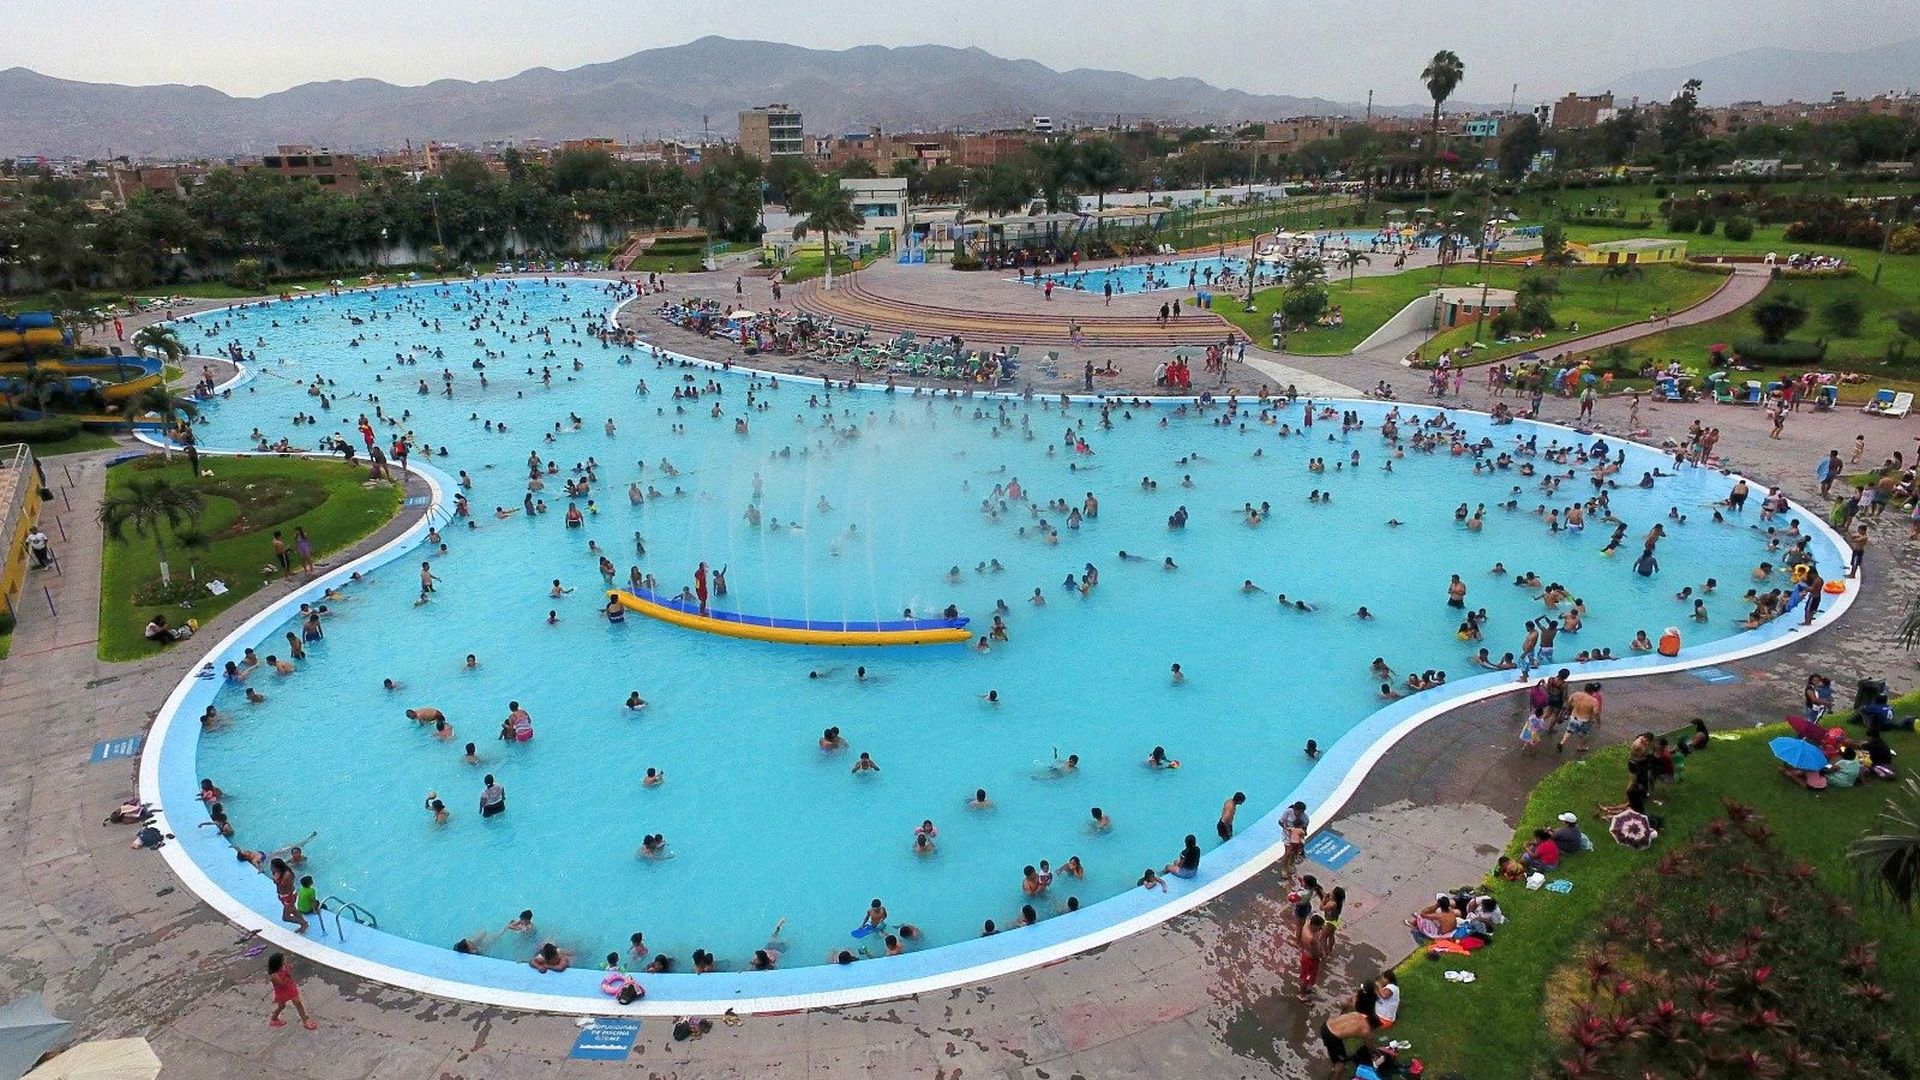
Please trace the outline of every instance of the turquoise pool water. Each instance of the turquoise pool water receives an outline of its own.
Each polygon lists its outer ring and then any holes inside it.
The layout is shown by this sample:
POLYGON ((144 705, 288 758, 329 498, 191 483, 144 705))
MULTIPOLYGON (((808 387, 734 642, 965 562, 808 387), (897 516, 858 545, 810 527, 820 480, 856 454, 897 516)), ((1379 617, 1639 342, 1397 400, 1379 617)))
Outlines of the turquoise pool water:
MULTIPOLYGON (((1199 288, 1207 288, 1211 273, 1214 278, 1227 270, 1238 276, 1245 273, 1246 259, 1228 256, 1199 259, 1164 259, 1098 268, 1059 271, 1040 276, 1040 283, 1051 279, 1057 289, 1103 295, 1105 286, 1111 283, 1116 296, 1167 290, 1190 290, 1190 281, 1199 288)), ((1270 266, 1262 268, 1263 281, 1274 272, 1270 266)), ((1244 288, 1245 277, 1240 277, 1241 287, 1244 288)), ((1036 287, 1031 278, 1026 285, 1036 287)))
MULTIPOLYGON (((1691 648, 1737 633, 1750 569, 1766 556, 1755 496, 1739 524, 1708 522, 1729 480, 1704 470, 1634 488, 1663 458, 1631 446, 1613 505, 1630 527, 1629 554, 1656 520, 1669 525, 1655 578, 1597 554, 1607 530, 1551 534, 1531 508, 1588 496, 1585 471, 1552 497, 1510 470, 1475 475, 1466 456, 1411 451, 1385 471, 1384 403, 1343 403, 1366 422, 1357 432, 1323 421, 1299 435, 1303 404, 1227 425, 1159 403, 1101 415, 1094 407, 842 391, 692 367, 602 345, 588 334, 616 299, 601 283, 492 282, 315 298, 204 317, 181 328, 201 353, 232 341, 256 354, 254 378, 206 410, 202 444, 243 449, 259 434, 305 447, 336 431, 347 440, 372 394, 417 437, 449 452, 434 464, 472 477, 473 519, 444 523, 433 602, 417 607, 419 551, 350 586, 296 675, 256 674, 264 705, 224 687, 216 702, 233 724, 200 739, 192 770, 224 787, 240 845, 268 849, 319 831, 308 850, 318 890, 375 912, 384 931, 441 948, 532 907, 541 937, 574 949, 588 967, 638 932, 682 964, 701 947, 738 969, 784 917, 787 967, 825 963, 876 896, 934 946, 973 940, 988 917, 1007 928, 1029 901, 1045 921, 1099 918, 1059 909, 1130 893, 1143 868, 1169 864, 1190 832, 1211 852, 1221 802, 1243 791, 1242 829, 1264 822, 1308 775, 1307 739, 1328 748, 1380 706, 1368 662, 1471 674, 1445 584, 1457 572, 1488 616, 1492 654, 1518 650, 1523 620, 1545 610, 1510 574, 1530 569, 1587 600, 1586 629, 1560 638, 1559 658, 1679 623, 1691 648), (730 592, 717 606, 782 617, 880 619, 957 605, 983 631, 1004 599, 1010 639, 981 654, 966 646, 825 650, 715 638, 633 616, 616 626, 598 616, 600 579, 588 541, 675 591, 702 561, 727 568, 730 592), (562 481, 596 459, 595 513, 580 530, 564 528, 562 481), (1022 866, 1079 856, 1087 872, 1030 901, 1021 890, 1022 866), (559 470, 544 479, 545 516, 493 516, 526 496, 529 451, 559 470), (1671 595, 1711 576, 1722 582, 1701 625, 1671 595), (506 785, 509 813, 485 821, 475 812, 484 772, 506 785), (422 705, 445 711, 457 738, 442 743, 402 715, 422 705), (514 700, 533 715, 532 742, 494 738, 514 700), (1101 512, 1074 529, 1048 500, 1079 506, 1092 491, 1101 512), (939 829, 935 853, 915 855, 912 833, 927 818, 939 829), (635 858, 648 833, 665 833, 672 859, 635 858), (1455 524, 1459 503, 1489 507, 1482 531, 1455 524), (421 803, 430 789, 446 800, 453 820, 437 826, 421 803), (1089 596, 1062 587, 1091 562, 1100 576, 1089 596), (1159 744, 1182 766, 1151 770, 1142 761, 1159 744), (850 747, 827 754, 816 740, 837 725, 850 747), (1016 478, 1037 507, 993 493, 1016 478), (1249 527, 1242 506, 1266 502, 1273 516, 1249 527), (1281 610, 1274 593, 1308 601, 1316 611, 1281 610), (1069 753, 1082 761, 1072 776, 1050 769, 1069 753), (862 750, 882 769, 850 773, 862 750), (661 492, 634 505, 629 482, 661 492), (329 379, 327 411, 307 390, 329 379), (1498 508, 1517 484, 1520 510, 1498 508), (992 808, 965 805, 982 787, 992 808)), ((1464 415, 1465 431, 1504 450, 1529 435, 1543 448, 1569 432, 1464 415)), ((510 934, 490 954, 521 962, 538 941, 510 934)), ((283 646, 284 624, 259 634, 262 655, 283 646)), ((1402 437, 1434 410, 1402 407, 1402 437)))

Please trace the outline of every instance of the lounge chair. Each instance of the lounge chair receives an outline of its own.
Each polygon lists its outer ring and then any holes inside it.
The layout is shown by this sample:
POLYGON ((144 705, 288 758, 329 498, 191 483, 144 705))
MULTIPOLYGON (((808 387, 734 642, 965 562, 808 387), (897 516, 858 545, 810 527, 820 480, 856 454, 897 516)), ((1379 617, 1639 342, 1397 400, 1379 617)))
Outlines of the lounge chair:
POLYGON ((1875 394, 1872 400, 1862 406, 1861 411, 1867 413, 1883 413, 1892 406, 1896 396, 1894 391, 1887 389, 1879 389, 1875 394))
POLYGON ((1901 392, 1896 394, 1893 403, 1884 411, 1884 415, 1894 418, 1903 418, 1911 411, 1915 396, 1909 392, 1901 392))

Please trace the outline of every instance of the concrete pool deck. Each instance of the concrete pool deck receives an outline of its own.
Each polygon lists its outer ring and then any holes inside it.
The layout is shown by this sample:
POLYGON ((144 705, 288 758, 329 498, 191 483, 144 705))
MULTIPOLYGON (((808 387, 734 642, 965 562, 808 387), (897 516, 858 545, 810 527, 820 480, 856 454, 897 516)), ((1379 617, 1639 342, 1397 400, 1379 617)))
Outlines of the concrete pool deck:
MULTIPOLYGON (((153 853, 127 851, 128 830, 96 824, 132 786, 132 759, 87 764, 94 743, 137 733, 191 658, 185 653, 122 666, 98 663, 92 649, 97 603, 98 529, 90 524, 108 453, 55 458, 47 469, 67 537, 57 542, 65 574, 29 578, 30 596, 48 584, 61 617, 24 612, 11 657, 0 664, 0 735, 13 750, 0 765, 7 860, 0 889, 0 1001, 36 987, 89 1038, 137 1034, 152 1038, 170 1076, 425 1077, 437 1080, 611 1074, 612 1065, 566 1059, 577 1030, 572 1019, 451 1003, 300 964, 296 967, 320 1031, 268 1030, 262 957, 247 958, 234 927, 186 893, 153 853)), ((1331 991, 1311 1010, 1292 1000, 1292 953, 1274 940, 1276 874, 1270 871, 1186 916, 1050 967, 916 998, 720 1024, 703 1041, 673 1044, 664 1021, 646 1020, 630 1063, 658 1076, 767 1076, 1248 1077, 1319 1075, 1321 1057, 1308 1031, 1333 1008, 1331 991)), ((1331 968, 1339 990, 1405 951, 1401 918, 1436 888, 1477 880, 1510 834, 1527 791, 1556 761, 1513 754, 1513 705, 1499 700, 1461 709, 1429 724, 1387 755, 1331 827, 1361 850, 1340 872, 1315 871, 1350 890, 1346 942, 1331 968)), ((1900 521, 1878 528, 1869 561, 1876 584, 1835 629, 1757 659, 1727 665, 1740 681, 1713 685, 1683 673, 1615 684, 1607 733, 1672 728, 1690 716, 1773 715, 1795 698, 1803 672, 1823 668, 1844 685, 1855 675, 1885 674, 1906 690, 1911 669, 1888 631, 1920 578, 1900 521)), ((1722 426, 1722 454, 1752 476, 1784 484, 1793 497, 1811 499, 1813 461, 1864 431, 1871 461, 1908 444, 1906 425, 1853 413, 1795 414, 1782 441, 1770 441, 1756 411, 1710 406, 1644 405, 1641 418, 1658 436, 1679 435, 1695 416, 1722 426)), ((1548 402, 1546 419, 1570 419, 1573 401, 1548 402)), ((1620 428, 1625 404, 1607 402, 1600 418, 1620 428)), ((216 619, 213 631, 231 629, 251 608, 216 619)), ((1409 1010, 1457 1003, 1408 1001, 1409 1010)))

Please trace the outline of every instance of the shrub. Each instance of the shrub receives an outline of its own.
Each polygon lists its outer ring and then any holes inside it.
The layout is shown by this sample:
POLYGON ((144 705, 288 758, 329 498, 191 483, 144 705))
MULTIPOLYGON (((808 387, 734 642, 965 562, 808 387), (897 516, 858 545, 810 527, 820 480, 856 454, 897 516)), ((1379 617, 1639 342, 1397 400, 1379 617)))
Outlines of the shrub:
POLYGON ((952 269, 962 271, 977 271, 983 268, 983 261, 975 256, 967 254, 955 254, 950 261, 952 269))
POLYGON ((1799 269, 1777 265, 1774 269, 1774 277, 1791 280, 1832 280, 1855 276, 1856 270, 1851 265, 1831 268, 1813 268, 1799 269))
POLYGON ((5 422, 0 422, 0 444, 11 442, 20 442, 32 445, 58 442, 75 437, 82 429, 81 421, 71 416, 52 416, 43 419, 5 422))
POLYGON ((1752 219, 1744 216, 1736 216, 1727 218, 1722 230, 1724 235, 1728 240, 1745 242, 1751 239, 1754 231, 1754 223, 1752 219))
POLYGON ((1311 326, 1328 305, 1328 295, 1325 288, 1317 284, 1288 287, 1280 305, 1288 326, 1311 326))
POLYGON ((1920 254, 1920 226, 1910 225, 1893 231, 1887 242, 1887 249, 1890 254, 1920 254))
POLYGON ((1884 1080, 1913 1074, 1915 1046, 1897 1022, 1884 978, 1875 976, 1880 956, 1842 900, 1824 887, 1812 867, 1794 862, 1771 841, 1772 830, 1749 806, 1727 801, 1725 816, 1677 844, 1661 838, 1662 854, 1630 883, 1631 917, 1612 919, 1603 935, 1566 966, 1561 1019, 1547 1021, 1558 1075, 1570 1077, 1628 1076, 1764 1078, 1831 1074, 1841 1071, 1857 1080, 1884 1080))
POLYGON ((1857 336, 1864 321, 1865 309, 1861 301, 1852 297, 1839 297, 1829 302, 1822 310, 1823 321, 1835 337, 1852 337, 1857 336))
POLYGON ((1734 264, 1714 262, 1705 262, 1689 259, 1670 264, 1676 268, 1691 272, 1709 274, 1720 276, 1731 276, 1735 271, 1734 264))
POLYGON ((1669 214, 1667 221, 1667 228, 1670 233, 1692 233, 1698 228, 1701 219, 1699 214, 1691 210, 1677 208, 1669 214))
POLYGON ((1700 235, 1712 235, 1717 225, 1717 219, 1710 216, 1704 216, 1699 220, 1698 231, 1700 235))
POLYGON ((1805 364, 1818 363, 1825 358, 1827 341, 1785 341, 1770 343, 1761 340, 1737 339, 1733 344, 1734 351, 1745 361, 1756 363, 1781 364, 1805 364))
POLYGON ((227 282, 235 288, 250 293, 259 293, 265 290, 266 283, 264 266, 260 260, 252 258, 243 258, 234 263, 229 273, 227 282))
POLYGON ((1563 219, 1566 224, 1580 226, 1594 226, 1640 228, 1650 228, 1654 223, 1652 218, 1629 218, 1594 215, 1569 215, 1563 219))
POLYGON ((1805 304, 1789 293, 1778 292, 1763 299, 1751 308, 1751 319, 1761 332, 1763 341, 1768 344, 1778 344, 1807 321, 1809 313, 1805 304))
POLYGON ((1657 185, 1654 189, 1654 195, 1657 199, 1666 200, 1670 195, 1670 189, 1665 185, 1657 185))

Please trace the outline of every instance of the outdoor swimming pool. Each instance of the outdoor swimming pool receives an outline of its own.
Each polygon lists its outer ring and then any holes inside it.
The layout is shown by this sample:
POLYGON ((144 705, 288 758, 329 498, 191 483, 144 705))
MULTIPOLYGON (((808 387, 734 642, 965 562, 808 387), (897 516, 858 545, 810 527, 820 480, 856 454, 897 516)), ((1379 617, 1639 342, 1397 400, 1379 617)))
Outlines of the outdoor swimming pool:
MULTIPOLYGON (((317 890, 374 913, 380 934, 351 925, 318 943, 436 980, 598 1000, 599 961, 638 932, 685 968, 700 947, 737 972, 785 918, 783 971, 648 982, 654 1002, 758 992, 800 995, 1010 963, 1102 930, 1142 925, 1163 905, 1226 882, 1272 846, 1274 809, 1299 793, 1319 805, 1368 753, 1448 691, 1381 706, 1368 662, 1447 670, 1455 694, 1476 686, 1445 583, 1457 572, 1488 616, 1492 655, 1519 649, 1523 620, 1546 610, 1510 573, 1531 570, 1587 600, 1586 629, 1560 638, 1559 657, 1680 624, 1691 656, 1736 633, 1751 568, 1766 556, 1755 497, 1738 524, 1708 522, 1730 479, 1701 469, 1641 491, 1632 482, 1666 459, 1632 446, 1612 505, 1629 525, 1628 556, 1656 520, 1669 525, 1653 579, 1597 554, 1608 530, 1551 534, 1531 508, 1589 496, 1584 472, 1552 499, 1511 470, 1475 475, 1466 457, 1411 451, 1385 472, 1381 402, 1347 402, 1367 426, 1344 436, 1337 420, 1288 437, 1249 414, 1230 427, 1161 404, 1114 411, 1109 431, 1093 406, 843 392, 671 364, 595 342, 587 332, 615 301, 601 283, 490 282, 321 297, 203 317, 180 327, 202 353, 234 340, 258 354, 251 379, 206 410, 202 446, 242 449, 259 433, 305 446, 352 429, 370 394, 425 442, 449 450, 434 466, 471 476, 472 523, 435 517, 449 550, 429 560, 441 583, 429 604, 415 606, 421 548, 407 547, 332 604, 325 637, 295 676, 254 675, 268 701, 249 706, 237 688, 189 679, 168 706, 183 722, 157 736, 145 767, 196 874, 272 922, 273 891, 188 811, 200 775, 225 788, 239 846, 266 850, 306 836, 317 890), (1004 599, 1010 639, 981 654, 968 645, 834 650, 711 637, 636 616, 608 624, 590 540, 611 555, 621 584, 633 565, 676 592, 701 560, 727 570, 730 593, 713 606, 791 618, 867 620, 959 607, 983 633, 1004 599), (927 939, 908 957, 822 969, 832 951, 878 944, 849 937, 875 896, 927 939), (1150 895, 1134 882, 1173 860, 1188 832, 1207 850, 1200 878, 1150 895), (600 467, 585 528, 564 528, 562 482, 591 457, 600 467), (457 939, 503 923, 531 907, 538 933, 506 936, 478 958, 450 952, 457 939), (1079 857, 1087 871, 1030 900, 1021 890, 1022 866, 1079 857), (539 492, 550 513, 495 518, 526 496, 529 451, 558 465, 539 492), (581 970, 541 977, 524 963, 544 939, 575 950, 581 970), (1714 576, 1710 623, 1690 623, 1672 593, 1714 576), (525 744, 495 738, 511 700, 530 711, 537 735, 525 744), (1235 840, 1218 847, 1212 825, 1234 791, 1248 795, 1235 840), (444 709, 457 737, 443 743, 402 715, 420 705, 444 709), (508 789, 509 813, 482 821, 475 808, 488 771, 508 789), (192 721, 210 699, 233 723, 201 738, 192 721), (1026 902, 1040 926, 980 939, 983 919, 1010 928, 1026 902), (1092 491, 1100 514, 1071 529, 1054 498, 1078 508, 1092 491), (934 853, 915 855, 912 833, 927 818, 939 829, 934 853), (671 859, 635 857, 647 833, 665 833, 671 859), (1459 503, 1488 507, 1482 532, 1455 524, 1459 503), (1091 562, 1100 583, 1085 597, 1062 586, 1091 562), (816 744, 824 727, 841 728, 849 749, 826 754, 816 744), (454 814, 437 826, 421 803, 431 789, 454 814), (1181 762, 1175 771, 1141 763, 1156 744, 1181 762), (1016 478, 1039 510, 993 492, 1016 478), (1265 501, 1274 517, 1250 527, 1241 507, 1265 501), (328 411, 307 390, 315 377, 330 379, 328 411), (1314 611, 1280 610, 1274 593, 1309 601, 1314 611), (1308 738, 1326 750, 1317 769, 1301 752, 1308 738), (1082 762, 1071 776, 1051 768, 1069 753, 1082 762), (863 750, 881 771, 850 773, 863 750), (718 390, 676 403, 676 387, 718 390), (630 503, 630 481, 659 494, 630 503), (1519 484, 1519 511, 1497 508, 1519 484), (1092 453, 1066 446, 1068 424, 1092 453)), ((1507 451, 1518 436, 1570 440, 1570 431, 1461 415, 1466 432, 1507 451)), ((216 647, 215 662, 249 644, 273 653, 291 625, 283 610, 216 647)), ((1840 559, 1824 531, 1815 541, 1825 567, 1840 559)), ((1297 428, 1305 410, 1294 404, 1274 418, 1297 428)))
MULTIPOLYGON (((1244 274, 1247 259, 1234 256, 1215 256, 1195 259, 1155 259, 1103 267, 1053 271, 1024 281, 1016 277, 1005 280, 1034 288, 1051 279, 1057 289, 1104 295, 1104 287, 1110 283, 1117 295, 1208 287, 1210 281, 1226 270, 1237 276, 1244 274)), ((1324 238, 1329 251, 1345 246, 1367 251, 1382 234, 1371 230, 1322 230, 1298 236, 1324 238)), ((1260 270, 1262 287, 1275 282, 1280 267, 1274 260, 1263 258, 1260 270)), ((1245 277, 1237 277, 1243 290, 1245 277)))
MULTIPOLYGON (((1228 256, 1199 259, 1157 260, 1098 268, 1056 271, 1039 277, 1039 282, 1053 281, 1056 289, 1103 295, 1105 286, 1111 284, 1116 295, 1169 290, 1190 290, 1189 282, 1203 289, 1225 270, 1237 275, 1245 274, 1246 258, 1228 256)), ((1274 272, 1270 266, 1261 270, 1263 285, 1274 272)), ((1025 284, 1029 287, 1039 287, 1030 279, 1025 284)), ((1244 277, 1240 277, 1241 287, 1244 288, 1244 277)))

